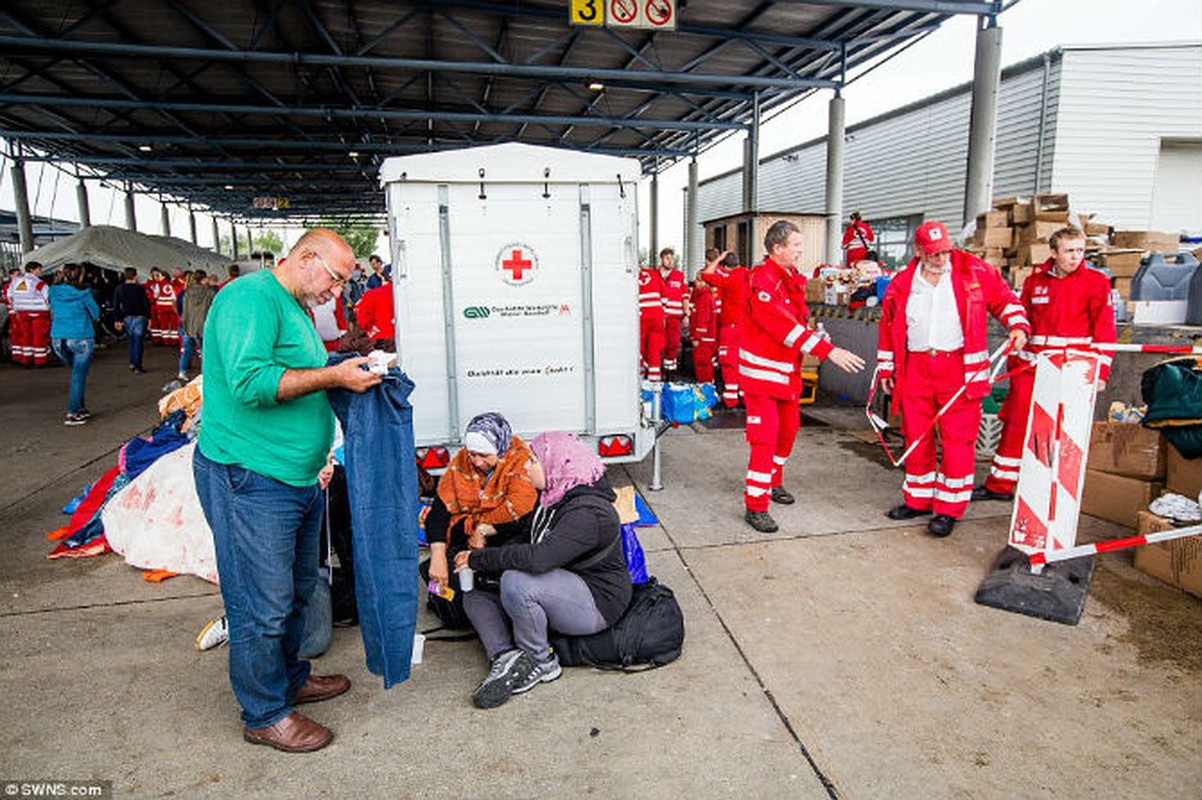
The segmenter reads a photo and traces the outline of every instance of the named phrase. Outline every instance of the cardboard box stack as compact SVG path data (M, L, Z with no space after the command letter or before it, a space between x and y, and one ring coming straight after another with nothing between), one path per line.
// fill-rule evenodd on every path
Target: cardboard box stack
M1018 292L1033 267L1046 261L1051 255L1049 238L1057 230L1069 224L1081 225L1087 237L1086 257L1094 264L1109 269L1116 279L1115 285L1124 300L1130 299L1131 280L1144 257L1152 252L1175 253L1178 249L1178 235L1145 231L1112 231L1109 225L1095 221L1092 214L1071 210L1067 194L1037 194L1030 198L1016 197L995 199L992 210L976 216L976 232L966 244L966 249L983 258L1009 275L1012 284Z
M1134 564L1137 569L1202 598L1202 537L1191 536L1137 547L1135 551ZM1186 460L1175 447L1165 443L1166 467L1165 490L1197 500L1202 492L1202 459ZM1143 535L1173 528L1173 521L1143 509L1138 516L1138 533Z
M1138 524L1138 512L1145 509L1152 500L1160 495L1164 485L1168 444L1159 432L1146 429L1137 423L1095 422L1092 429L1081 509L1084 513L1133 528Z

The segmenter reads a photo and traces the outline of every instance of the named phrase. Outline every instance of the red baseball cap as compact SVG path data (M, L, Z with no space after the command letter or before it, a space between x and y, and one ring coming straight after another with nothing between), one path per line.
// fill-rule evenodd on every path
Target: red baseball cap
M927 255L932 255L952 249L952 244L946 226L938 221L927 221L917 227L914 234L915 244Z

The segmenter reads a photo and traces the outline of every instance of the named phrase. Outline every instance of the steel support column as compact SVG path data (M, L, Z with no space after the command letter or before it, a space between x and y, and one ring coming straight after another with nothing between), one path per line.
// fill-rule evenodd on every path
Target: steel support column
M699 269L698 265L703 259L703 253L695 253L693 244L698 223L697 216L698 168L697 159L693 158L688 165L688 184L686 198L684 246L686 273L692 278Z
M219 228L216 216L211 216L212 239L213 243L211 249L216 253L220 253L219 236Z
M658 266L658 251L659 247L658 238L659 210L659 176L657 170L652 175L650 189L649 217L650 221L649 244L649 260L653 266Z
M823 263L832 265L841 263L841 239L840 230L842 218L844 175L845 109L845 101L839 93L830 99L828 110L828 134L827 138L825 195L826 233Z
M127 230L137 231L135 203L135 198L132 188L127 187L124 198L126 225Z
M160 218L161 234L166 237L171 236L170 219L169 209L166 203L160 203L161 214Z
M81 180L77 182L76 190L79 221L81 230L91 226L90 214L89 199L85 182Z
M32 219L28 200L24 161L18 158L14 160L11 172L21 252L28 253L34 249L34 244Z
M756 93L753 101L751 122L744 143L743 196L743 211L748 212L758 211L759 161L760 115L760 95Z
M189 224L191 243L198 245L197 221L195 211L189 208L188 217L189 215Z
M997 101L1000 81L1002 32L997 26L995 17L983 17L977 34L971 108L963 224L973 220L978 213L986 211L991 207L996 137Z
M248 227L246 231L247 255L250 256L254 249L253 244L253 235L251 229Z

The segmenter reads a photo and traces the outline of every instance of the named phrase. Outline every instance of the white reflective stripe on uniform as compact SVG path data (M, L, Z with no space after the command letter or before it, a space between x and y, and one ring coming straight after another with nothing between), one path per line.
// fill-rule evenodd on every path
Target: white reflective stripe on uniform
M806 329L800 325L795 325L785 338L783 343L787 347L792 347L797 340L804 334Z
M810 336L802 345L800 349L801 352L807 354L811 353L821 339L819 336Z
M932 471L921 475L914 475L907 472L905 476L905 482L910 483L922 484L927 483L933 483L936 478L936 472Z
M750 368L740 364L740 373L742 377L752 378L765 381L787 385L791 381L789 377L779 373Z
M1001 313L1005 316L1017 313L1021 314L1025 312L1023 308L1020 304L1015 304L1011 303L1004 307Z
M944 476L939 476L935 481L940 484L949 489L955 489L962 488L966 486L971 486L973 481L973 475L962 478L948 478Z
M794 363L778 361L753 354L746 350L740 348L739 353L740 360L757 366L761 366L777 370L786 373L790 373L794 370L796 365Z
M746 494L750 496L756 497L770 494L770 489L756 486L746 486L745 489Z
M1020 471L1016 469L1002 469L995 465L996 466L991 467L990 474L994 477L1004 480L1013 481L1017 481L1020 476Z
M1087 336L1079 337L1067 337L1040 335L1035 335L1031 337L1031 344L1055 347L1061 347L1073 345L1088 344L1092 344L1092 338Z
M886 362L878 362L878 365L881 370L888 371L893 371L895 368L894 362L890 361Z
M957 503L970 501L972 490L969 489L957 492L951 492L941 489L937 489L934 493L934 498L946 503Z
M935 492L934 488L919 488L903 485L903 492L917 498L932 498L935 496Z
M786 464L789 458L775 455L773 457L773 462L778 465L782 466Z
M883 360L887 360L892 361L894 357L893 351L889 351L883 350L878 349L877 356L878 361Z
M1017 458L1007 457L999 455L995 455L993 461L994 464L1002 466L1018 467L1021 466L1021 458Z
M988 361L988 352L983 350L971 353L966 353L963 357L965 364L973 364Z
M748 470L747 475L747 480L765 484L767 484L771 482L772 477L770 473L765 473L756 471Z

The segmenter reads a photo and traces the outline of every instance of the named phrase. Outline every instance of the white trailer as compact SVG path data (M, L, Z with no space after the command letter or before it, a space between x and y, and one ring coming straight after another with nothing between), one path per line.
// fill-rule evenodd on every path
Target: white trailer
M465 425L477 413L499 410L523 438L548 430L570 430L593 444L607 461L641 460L654 444L655 429L640 398L637 283L637 161L514 143L386 159L379 174L386 194L395 300L398 362L416 385L413 395L415 441L422 463L435 468L460 444Z

